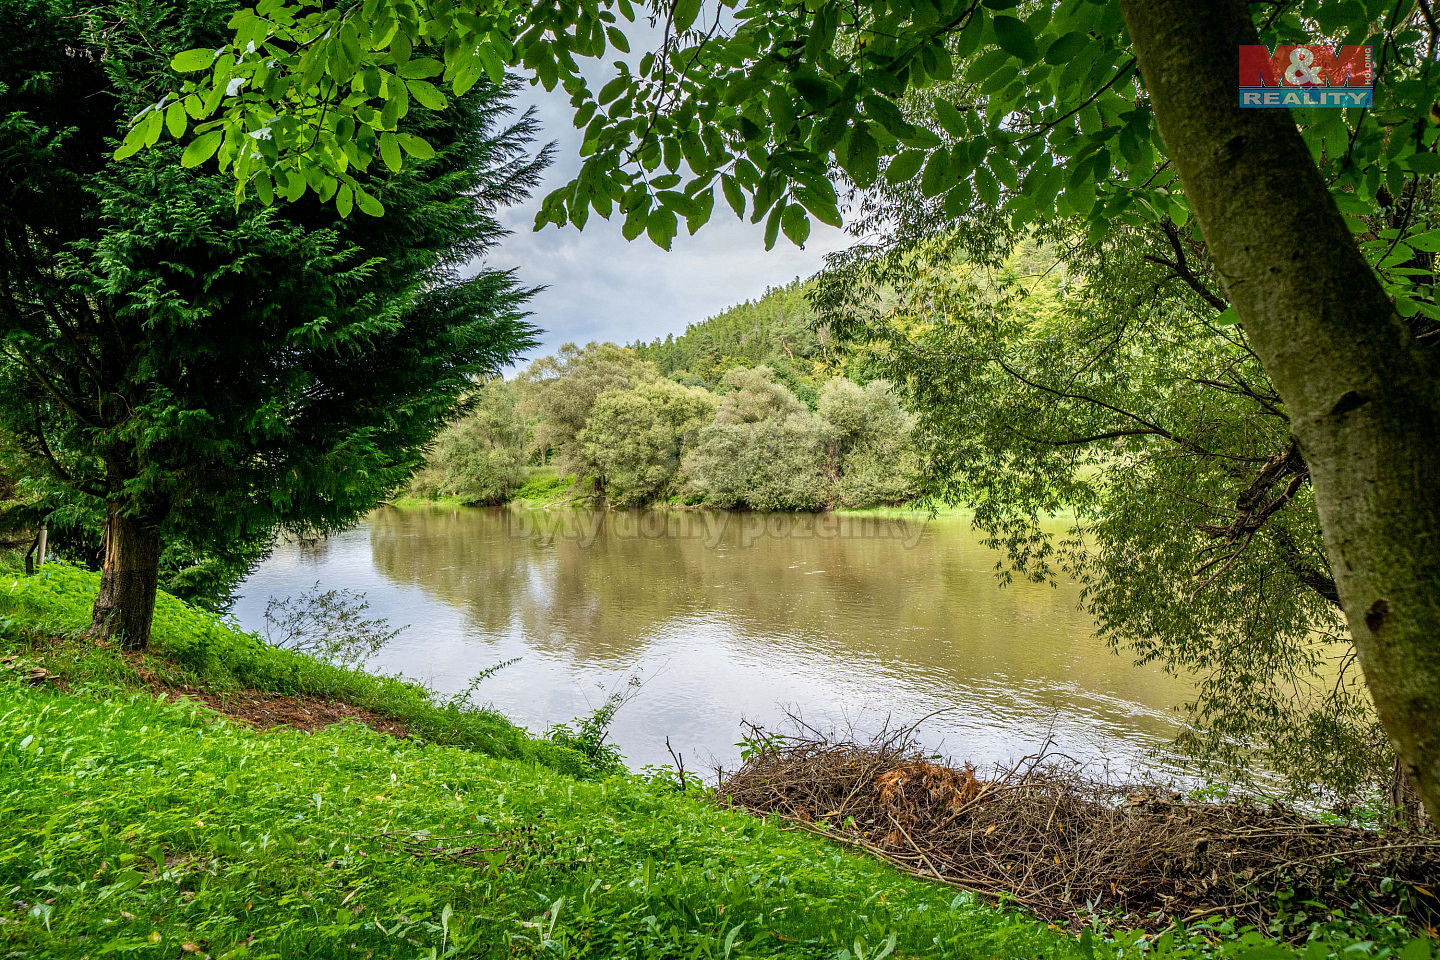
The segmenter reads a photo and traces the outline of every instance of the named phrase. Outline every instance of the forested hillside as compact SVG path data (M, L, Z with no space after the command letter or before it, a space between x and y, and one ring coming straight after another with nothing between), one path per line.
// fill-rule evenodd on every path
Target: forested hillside
M769 366L777 378L811 406L816 401L820 385L830 376L842 373L862 379L839 349L836 339L823 324L819 324L809 297L813 284L798 279L782 287L770 288L755 300L745 300L701 322L689 324L683 333L647 342L637 341L630 345L639 358L653 362L663 376L691 385L702 385L712 390L719 389L726 372L737 367Z

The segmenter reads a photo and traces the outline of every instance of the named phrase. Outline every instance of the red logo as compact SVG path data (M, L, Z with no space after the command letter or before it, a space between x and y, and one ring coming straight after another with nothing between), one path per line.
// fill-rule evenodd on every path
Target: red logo
M1345 46L1337 48L1323 45L1280 45L1272 53L1265 46L1240 46L1239 51L1239 82L1241 87L1373 86L1374 72L1370 46Z

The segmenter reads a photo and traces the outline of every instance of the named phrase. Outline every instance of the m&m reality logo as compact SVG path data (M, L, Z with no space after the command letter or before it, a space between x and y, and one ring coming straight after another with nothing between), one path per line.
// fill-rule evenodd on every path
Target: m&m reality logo
M1371 46L1332 46L1313 44L1309 45L1279 45L1272 53L1266 46L1239 46L1239 106L1251 108L1304 107L1371 107L1373 98L1374 69Z

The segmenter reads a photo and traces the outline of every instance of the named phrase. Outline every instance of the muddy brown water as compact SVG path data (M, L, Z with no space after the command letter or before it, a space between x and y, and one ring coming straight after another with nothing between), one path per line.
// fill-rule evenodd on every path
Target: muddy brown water
M1191 682L1128 661L1096 638L1075 584L996 583L996 554L982 545L966 519L747 514L722 512L384 508L348 531L314 544L282 543L245 583L234 613L246 627L260 628L267 598L301 592L312 584L364 591L375 613L406 629L369 664L375 670L402 673L452 695L489 664L521 658L479 685L477 699L536 731L588 712L620 689L633 695L613 721L612 736L633 768L671 762L665 738L692 768L737 761L744 720L775 730L793 713L817 728L869 734L885 723L921 722L917 734L935 752L983 764L1018 758L1049 738L1068 755L1121 775L1173 773L1162 747L1177 731L1175 707L1192 694Z

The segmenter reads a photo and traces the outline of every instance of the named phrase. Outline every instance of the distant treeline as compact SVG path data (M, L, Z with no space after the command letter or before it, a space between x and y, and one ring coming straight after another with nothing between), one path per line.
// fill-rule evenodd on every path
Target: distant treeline
M439 436L411 487L412 495L495 504L510 500L537 466L548 466L575 479L574 495L621 506L665 502L774 510L804 510L902 503L916 493L916 457L911 446L913 419L899 404L888 382L877 380L863 386L838 375L819 380L812 407L780 380L774 367L727 364L713 390L691 370L676 371L673 379L635 349L594 342L582 348L567 344L555 356L538 359L517 380L488 382L471 396L467 413Z

